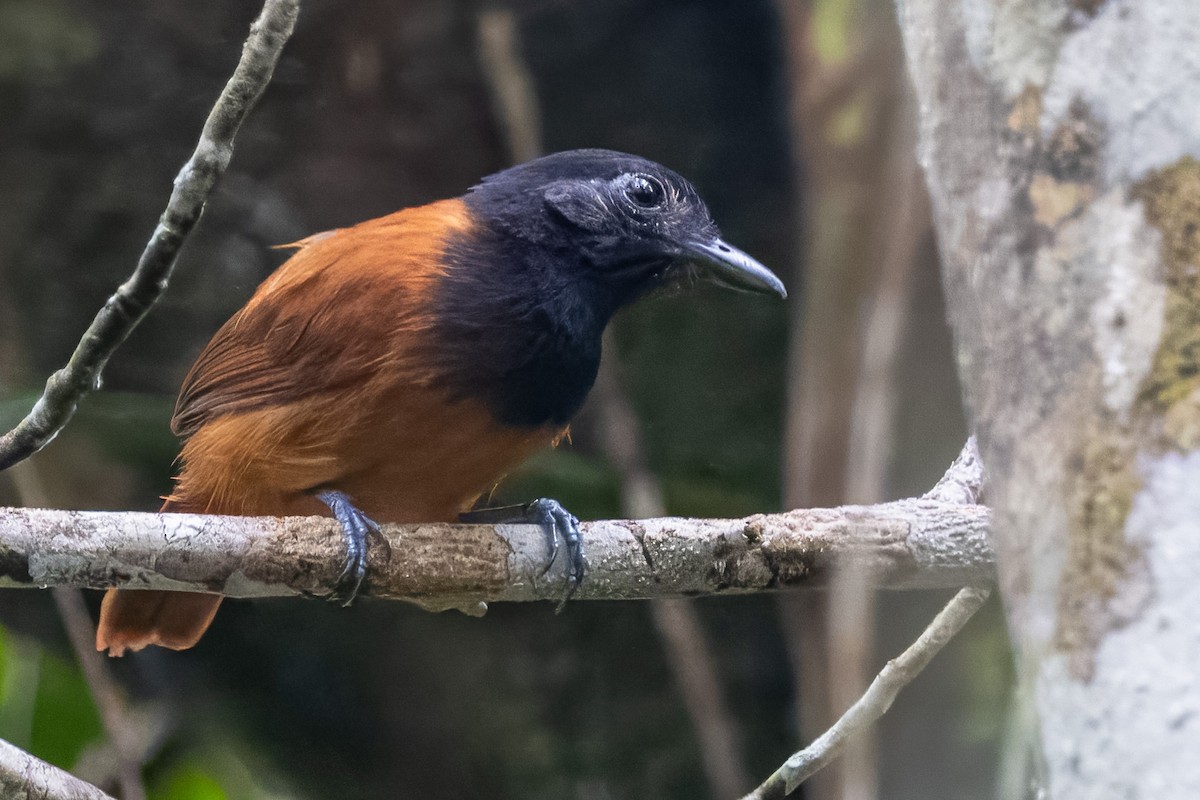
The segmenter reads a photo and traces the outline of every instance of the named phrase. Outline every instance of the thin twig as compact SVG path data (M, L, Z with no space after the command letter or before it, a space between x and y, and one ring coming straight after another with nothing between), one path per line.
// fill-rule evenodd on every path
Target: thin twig
M829 134L831 117L856 96L867 97L874 58L867 47L847 54L847 63L840 67L830 63L815 45L817 21L812 3L778 0L774 3L780 22L785 59L790 150L795 183L806 188L796 205L796 273L810 290L792 308L788 360L782 497L787 508L846 503L846 480L853 402L859 374L860 342L860 287L871 276L870 239L859 232L873 229L864 212L873 193L862 189L878 172L873 152L859 143L869 128L862 128L853 142L835 141ZM804 738L813 737L830 723L836 707L832 694L841 671L830 671L829 662L836 649L831 625L837 610L830 592L780 597L780 623L794 682L794 714ZM839 776L831 774L806 789L813 800L840 798Z
M845 482L845 499L850 502L878 502L888 495L886 483L894 445L897 365L918 243L931 224L927 212L923 212L923 190L907 128L907 103L889 104L887 169L873 213L880 227L876 273L861 334L862 348L852 400ZM868 575L846 570L833 582L828 594L828 660L830 708L843 708L859 696L868 684L876 637L876 595ZM867 732L849 745L839 766L842 800L870 800L879 796L877 748L873 732Z
M292 33L299 10L299 0L267 0L245 43L240 62L209 115L193 155L178 174L166 208L133 273L106 302L88 328L66 366L49 377L44 392L27 416L13 429L0 437L0 471L28 457L49 443L70 420L80 399L100 386L102 370L109 358L165 291L182 245L199 219L209 195L229 163L238 129L270 80L282 48Z
M690 600L655 600L650 603L651 613L673 675L694 728L704 772L713 797L731 797L743 791L753 783L743 759L740 730L730 709L710 645L710 641L694 602Z
M963 588L935 618L916 641L898 657L888 662L861 698L831 727L809 746L793 755L757 789L745 796L742 800L772 800L788 795L807 778L819 770L835 757L850 738L880 718L890 707L901 689L914 679L979 609L990 595L990 588Z
M884 667L861 697L827 730L807 747L792 756L762 784L741 800L774 800L790 793L803 781L817 772L834 758L852 736L864 730L887 711L902 688L914 679L988 598L991 589L977 586L962 589L930 624L914 644ZM963 508L972 508L979 498L983 482L983 468L973 435L965 443L959 455L938 483L921 499L963 504Z
M863 693L872 677L876 643L876 593L870 574L864 570L851 567L838 571L825 593L827 599L826 610L827 649L825 653L828 684L825 688L828 707L831 715L853 703ZM873 800L878 797L877 743L874 730L866 730L846 747L841 761L830 771L838 800Z
M29 754L5 741L0 740L0 797L7 798L37 800L115 800L110 795L58 768Z
M519 30L516 17L511 9L497 8L480 11L477 20L477 32L480 60L497 118L500 122L514 163L521 163L542 155L541 114L532 75L520 51Z
M142 742L144 731L129 714L124 696L109 672L106 660L95 648L95 627L85 604L80 590L66 587L58 587L53 590L54 598L77 659L100 715L101 721L112 745L113 767L123 800L144 800L146 793L141 777L142 759L146 750Z
M695 730L702 757L702 764L714 797L732 797L752 783L741 754L738 730L735 719L725 699L720 678L702 621L693 601L659 599L651 602L650 611L667 659ZM665 513L662 486L648 466L638 419L620 383L612 358L601 364L591 400L597 411L599 432L608 458L621 476L623 512L633 517L653 516Z

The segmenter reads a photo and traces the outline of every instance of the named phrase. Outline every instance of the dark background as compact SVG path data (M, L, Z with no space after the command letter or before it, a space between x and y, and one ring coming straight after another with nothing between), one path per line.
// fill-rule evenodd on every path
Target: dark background
M885 154L897 138L871 139L873 100L851 84L827 127L805 131L806 72L864 61L863 74L895 78L873 55L890 31L891 2L799 2L806 28L765 0L512 2L541 109L546 150L604 146L656 159L694 180L728 239L776 269L793 294L787 303L705 289L653 298L618 317L610 353L641 425L647 457L671 514L735 516L778 509L797 494L787 472L789 397L797 397L797 335L830 282L845 280L852 303L871 286L870 259L814 259L834 185L860 202L888 189L862 152L836 164L844 136ZM497 605L481 620L370 600L345 610L294 600L226 603L211 632L193 652L147 652L111 664L134 711L167 726L146 758L146 787L154 798L701 798L711 796L693 726L645 603L575 603L560 617L541 605ZM283 258L269 246L464 191L511 160L477 52L478 2L308 0L268 92L241 132L232 164L185 249L168 295L111 361L103 385L59 439L0 485L0 504L153 510L167 491L176 445L167 428L174 391L205 340ZM257 6L243 2L0 0L0 424L19 420L112 289L131 271L214 100L232 69ZM1010 674L1000 615L992 607L901 698L879 729L879 797L976 797L991 790ZM696 601L747 775L760 781L803 742L796 658L785 631L807 624L795 606L764 596ZM0 595L0 736L82 775L105 735L47 592ZM903 329L892 367L895 408L884 498L925 491L948 465L964 435L931 238L922 228L908 278ZM592 407L576 425L572 445L539 456L501 489L512 500L551 494L582 517L620 517L621 474L607 462ZM870 672L905 646L946 598L945 592L881 595ZM848 241L873 235L869 214L849 228ZM828 386L831 404L849 406L843 385Z

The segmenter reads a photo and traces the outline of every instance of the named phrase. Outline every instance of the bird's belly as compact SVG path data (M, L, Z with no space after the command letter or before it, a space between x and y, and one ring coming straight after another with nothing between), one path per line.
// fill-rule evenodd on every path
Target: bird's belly
M354 397L321 397L214 419L187 441L182 454L183 466L173 500L215 513L279 515L324 514L327 510L310 495L314 488L329 487L346 492L365 513L380 522L452 521L481 494L492 489L506 473L539 448L555 440L562 427L501 425L482 401L452 398L426 387L383 388Z
M416 420L407 418L377 432L379 453L375 464L345 476L337 485L353 497L363 510L381 522L453 521L482 494L491 491L508 472L537 450L555 440L561 431L550 427L518 427L499 424L480 402L467 400L441 405Z

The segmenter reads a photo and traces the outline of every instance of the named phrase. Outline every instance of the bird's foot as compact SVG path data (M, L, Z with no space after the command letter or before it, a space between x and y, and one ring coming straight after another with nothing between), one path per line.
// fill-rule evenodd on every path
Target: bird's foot
M526 504L474 510L460 514L460 520L465 523L500 524L521 522L539 525L547 535L549 552L547 563L538 576L543 577L554 565L560 549L560 541L565 544L567 560L563 592L555 612L561 613L582 582L586 571L581 533L578 519L554 499L540 498Z
M340 603L344 607L349 607L356 597L366 574L368 553L368 537L373 534L382 538L379 526L354 505L347 494L333 489L316 491L313 495L328 507L341 526L346 544L346 561L343 569L337 580L333 593L327 598L332 602Z

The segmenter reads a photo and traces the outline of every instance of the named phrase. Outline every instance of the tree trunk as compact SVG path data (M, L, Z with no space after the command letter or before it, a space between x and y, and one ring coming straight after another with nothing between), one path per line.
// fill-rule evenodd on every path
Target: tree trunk
M899 0L899 14L921 111L919 148L933 202L961 378L987 472L1001 587L1027 701L1035 706L1044 786L1054 798L1200 797L1200 563L1200 161L1200 4L1192 0L1035 0Z

